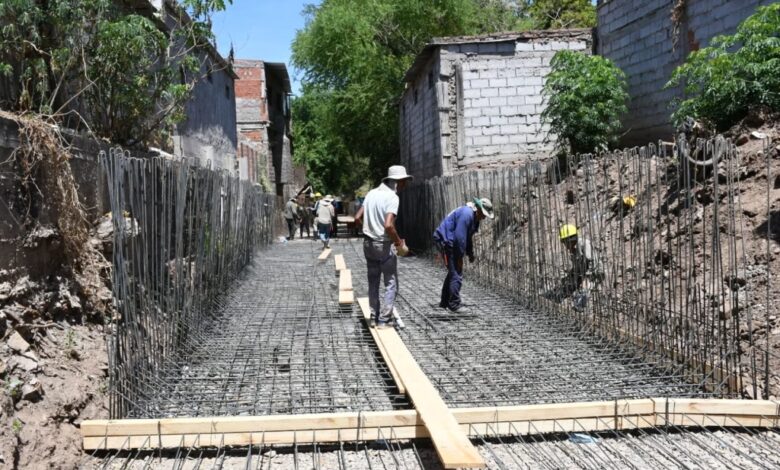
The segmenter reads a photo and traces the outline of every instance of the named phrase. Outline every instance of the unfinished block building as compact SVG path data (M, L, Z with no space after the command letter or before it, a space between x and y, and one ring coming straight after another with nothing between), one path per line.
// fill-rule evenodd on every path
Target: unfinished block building
M549 156L554 144L554 136L547 137L548 128L540 121L545 102L540 92L552 58L558 50L573 50L591 53L593 45L593 33L591 29L535 31L497 35L437 38L424 48L405 75L406 87L400 102L400 159L410 172L420 178L451 174L461 169L485 167L497 164L523 163Z

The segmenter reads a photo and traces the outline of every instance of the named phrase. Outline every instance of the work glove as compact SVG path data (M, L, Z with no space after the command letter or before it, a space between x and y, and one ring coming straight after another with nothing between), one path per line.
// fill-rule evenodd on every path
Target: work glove
M409 250L405 243L403 241L401 245L396 247L397 253L398 256L403 257L407 256L409 254Z

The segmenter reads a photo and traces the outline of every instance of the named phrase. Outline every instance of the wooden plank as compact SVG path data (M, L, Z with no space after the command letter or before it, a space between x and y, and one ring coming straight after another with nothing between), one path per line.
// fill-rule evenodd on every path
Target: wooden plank
M368 427L416 426L422 424L414 410L401 410L397 411L349 412L312 414L229 417L176 418L156 419L94 420L85 420L81 426L82 436L125 436L132 435L171 434L239 433L244 432L312 430L338 429Z
M162 448L185 446L205 446L267 444L322 443L387 439L391 434L398 439L430 437L421 417L415 410L352 412L271 416L110 420L87 420L80 425L85 449ZM679 426L735 426L773 428L780 426L780 414L777 403L770 401L703 399L672 399L659 398L613 401L456 409L450 410L461 432L470 436L530 435L553 432L585 432L615 429L634 429L668 425ZM358 304L367 304L367 299L361 297Z
M407 394L413 403L430 435L435 449L444 468L451 469L464 467L469 468L484 468L486 464L482 457L463 431L433 385L416 362L394 328L377 329L377 335L406 388Z
M346 291L339 291L338 296L338 300L340 305L349 305L354 303L354 292L350 290Z
M328 248L322 251L318 257L318 260L323 261L327 259L331 253L332 251L332 249Z
M339 272L346 269L346 266L343 254L338 254L334 256L335 268L337 272Z
M406 389L400 377L388 356L382 344L377 335L377 330L373 328L369 328L370 333L373 337L374 341L378 348L399 391L402 395L406 395ZM367 297L359 297L357 301L367 325L369 324L371 316L369 304Z
M524 405L517 406L468 408L453 410L459 422L463 424L476 423L551 420L555 419L601 418L611 418L617 416L644 415L653 415L656 411L657 407L655 399L635 399L631 400L624 400L559 404Z
M340 270L339 283L339 291L353 291L351 270L346 269L341 271Z
M405 426L389 428L363 428L304 431L273 431L250 433L177 434L161 435L156 434L131 436L84 437L83 446L85 450L108 449L148 449L190 447L209 447L258 445L262 443L266 445L278 444L283 445L310 443L332 443L356 441L427 438L429 434L425 426Z
M744 415L775 416L780 415L780 404L769 400L714 399L701 399L669 398L667 408L669 413L676 414L701 414L724 415ZM666 410L658 410L660 414Z

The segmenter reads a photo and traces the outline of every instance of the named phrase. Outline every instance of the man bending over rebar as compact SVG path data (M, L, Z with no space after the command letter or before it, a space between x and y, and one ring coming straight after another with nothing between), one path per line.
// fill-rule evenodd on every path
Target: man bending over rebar
M593 247L591 241L583 237L579 237L577 227L572 224L565 224L560 228L559 238L571 256L572 268L564 279L562 288L564 296L572 295L572 303L575 310L582 311L587 307L590 291L600 284L604 278L604 273L600 261L598 252Z
M398 235L395 224L399 206L399 199L397 192L403 189L412 178L403 166L397 165L389 168L387 177L383 179L381 184L366 195L364 202L355 217L356 222L363 225L364 242L363 247L367 264L368 294L373 326L377 328L393 327L393 314L394 304L398 289L397 256L406 256L409 251L403 239ZM384 305L380 310L379 289L380 276L383 277L385 288Z
M485 218L494 219L492 202L486 198L474 198L472 202L468 202L463 206L454 210L447 215L433 234L433 239L443 257L448 273L443 283L439 307L449 309L453 312L464 313L470 313L470 309L462 304L460 294L462 284L463 256L468 256L470 262L474 263L473 246L473 236L479 229L480 222Z

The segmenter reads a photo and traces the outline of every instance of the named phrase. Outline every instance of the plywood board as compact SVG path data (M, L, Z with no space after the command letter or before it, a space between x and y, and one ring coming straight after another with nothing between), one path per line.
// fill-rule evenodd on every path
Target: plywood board
M429 433L440 460L444 467L448 469L461 468L484 468L486 464L479 452L460 427L454 416L443 401L438 392L416 362L396 331L392 328L377 329L377 336L383 345L390 361L394 366L406 388L407 395L413 403Z
M373 337L374 341L378 348L399 391L402 395L406 395L406 389L401 380L393 365L390 361L384 348L377 335L377 330L373 328L369 328L370 333ZM367 297L359 297L357 300L365 321L368 325L370 322L371 316L369 304Z
M351 270L346 269L341 271L340 270L339 283L339 291L353 291Z
M339 272L346 269L346 266L343 254L338 254L334 256L335 268L337 272Z
M318 257L318 260L323 261L327 259L331 253L332 251L332 249L328 248L322 251Z
M340 305L349 305L354 303L354 292L350 290L346 291L339 291L338 296L338 300Z

